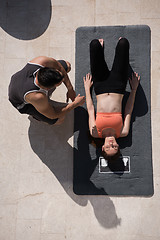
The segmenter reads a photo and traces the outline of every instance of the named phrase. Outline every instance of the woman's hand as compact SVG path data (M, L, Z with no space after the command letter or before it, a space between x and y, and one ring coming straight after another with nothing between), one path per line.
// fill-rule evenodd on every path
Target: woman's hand
M132 80L130 77L129 79L131 87L131 89L136 91L138 87L140 80L140 75L139 77L138 73L134 72L133 74L132 72Z
M90 90L91 86L93 85L92 78L91 74L89 73L85 75L87 76L85 77L83 77L84 85L85 90Z

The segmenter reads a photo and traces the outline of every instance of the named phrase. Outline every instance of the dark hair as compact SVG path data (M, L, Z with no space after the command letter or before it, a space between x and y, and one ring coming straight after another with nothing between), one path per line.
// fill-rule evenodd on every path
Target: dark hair
M119 147L118 146L118 150L114 155L110 156L104 151L101 152L103 153L101 153L104 158L109 161L112 161L117 160L120 156L121 155Z
M60 83L62 80L64 76L62 75L55 69L44 67L45 68L41 68L38 72L38 81L42 86L47 87L52 87L56 84Z
M89 131L88 134L89 141L94 147L101 148L104 143L104 139L100 138L95 138L91 136L91 135ZM104 151L101 152L102 156L107 160L110 161L117 160L121 155L120 149L118 146L118 151L113 155L112 156L106 155L108 154Z

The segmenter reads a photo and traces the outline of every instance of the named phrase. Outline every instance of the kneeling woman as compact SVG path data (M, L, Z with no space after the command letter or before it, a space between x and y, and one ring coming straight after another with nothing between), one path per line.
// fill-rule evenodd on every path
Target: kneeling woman
M105 61L104 54L104 43L103 39L95 39L91 41L90 46L90 59L91 71L92 75L88 74L83 78L84 82L86 97L87 108L89 116L89 124L90 134L95 138L104 138L104 143L102 147L102 154L105 158L109 160L114 159L119 157L120 153L119 146L116 141L116 138L124 137L128 135L130 126L131 115L133 110L136 92L140 81L140 77L135 71L132 75L131 79L129 79L131 88L131 91L125 107L124 118L124 123L122 117L122 101L125 91L128 79L129 57L129 41L125 38L120 38L118 42L116 47L114 60L113 65L110 72ZM97 102L97 113L95 119L95 111L93 103L90 92L91 85L93 84L96 96Z

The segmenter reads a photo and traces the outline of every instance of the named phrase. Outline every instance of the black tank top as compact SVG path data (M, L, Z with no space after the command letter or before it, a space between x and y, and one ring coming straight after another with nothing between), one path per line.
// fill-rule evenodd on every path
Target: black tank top
M29 104L25 101L25 97L28 93L36 91L37 92L42 92L48 95L48 91L45 90L36 85L35 81L36 73L40 70L38 69L43 68L43 66L37 64L27 63L27 64L23 69L16 73L11 77L11 81L9 87L9 100L13 105L15 107L18 109L24 108L25 104Z

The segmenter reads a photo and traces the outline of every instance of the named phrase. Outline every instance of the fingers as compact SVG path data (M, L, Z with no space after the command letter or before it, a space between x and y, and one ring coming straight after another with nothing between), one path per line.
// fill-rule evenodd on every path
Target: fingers
M137 90L138 86L140 82L140 77L138 73L137 72L133 72L132 74L132 78L129 78L131 89Z
M84 87L88 89L89 88L93 85L92 78L92 76L89 72L88 75L87 73L85 77L83 77Z
M137 72L133 72L132 74L132 78L129 78L130 82L131 81L135 79L138 79L136 80L140 81L140 77L138 73Z
M78 94L75 100L77 102L78 106L83 105L85 101L85 96L80 96L80 94Z
M140 77L138 73L137 72L135 72L131 74L133 75L131 76L136 76L137 78Z
M91 74L89 73L86 75L89 80L93 79L92 78Z
M76 97L77 98L85 98L85 96L81 96L79 93Z
M135 77L138 78L138 73L135 72Z
M84 78L83 76L83 80L91 80L92 79L92 75L89 73L88 72Z
M140 81L140 77L137 72L137 77L139 82Z

